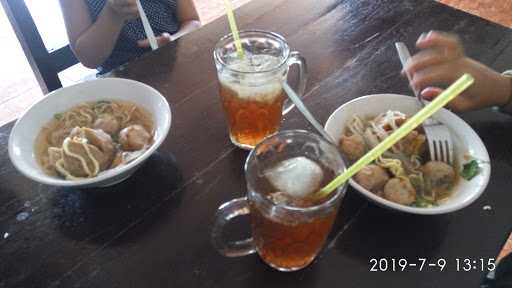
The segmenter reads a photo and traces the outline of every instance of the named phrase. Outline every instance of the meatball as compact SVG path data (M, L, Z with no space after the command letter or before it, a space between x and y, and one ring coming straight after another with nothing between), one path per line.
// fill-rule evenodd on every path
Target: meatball
M128 163L136 159L142 155L145 151L146 150L139 150L135 151L127 152L119 151L117 152L111 165L110 168L114 168Z
M388 200L399 204L406 205L410 205L415 202L416 198L416 190L412 185L408 178L394 178L385 183L383 197Z
M138 125L132 125L123 129L119 134L119 142L121 145L123 150L128 151L134 151L143 149L146 145L150 144L151 138L152 138L151 134L146 131L142 126Z
M357 160L362 157L365 153L365 142L362 136L358 134L354 134L350 136L343 136L340 141L340 146L341 150L346 157L350 160L354 161Z
M386 183L389 179L389 175L387 173L383 168L379 166L374 164L370 164L365 167L360 171L356 174L354 178L356 182L366 189L376 194L380 194Z
M414 130L407 135L399 142L402 148L403 152L407 155L421 155L426 149L426 136L415 130Z
M428 161L422 168L425 179L429 181L433 191L438 192L442 192L451 188L451 186L455 183L456 175L455 171L453 167L444 162L438 161Z
M106 133L112 136L117 134L120 128L119 124L117 120L113 115L107 114L102 114L96 120L93 125L94 130L95 129L100 129L104 131Z

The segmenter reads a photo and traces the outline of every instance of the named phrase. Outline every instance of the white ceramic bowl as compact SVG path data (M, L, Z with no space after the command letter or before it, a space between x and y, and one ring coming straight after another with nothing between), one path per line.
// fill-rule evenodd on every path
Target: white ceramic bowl
M455 187L452 196L438 206L430 208L420 208L401 205L387 200L372 193L361 186L351 179L349 184L367 198L381 206L408 213L430 215L448 213L464 208L476 200L484 191L489 181L491 170L488 152L480 138L469 125L456 115L446 109L442 109L435 114L436 119L447 125L452 133L455 153L454 158L458 163L462 164L467 162L468 157L481 161L481 172L469 182L461 178ZM327 133L338 143L346 126L354 114L362 116L375 116L389 110L398 110L410 116L418 111L418 104L415 98L396 94L380 94L361 97L347 103L338 108L329 118L325 126Z
M60 89L49 94L30 108L19 118L11 132L9 140L9 157L16 168L23 174L33 180L47 185L73 187L97 187L108 186L119 182L129 177L161 144L167 136L171 123L171 110L165 98L155 89L147 85L131 80L111 78L112 79L100 79L81 83ZM82 180L66 180L56 177L46 175L37 163L33 149L36 137L43 125L49 122L55 113L62 112L81 103L100 100L124 100L132 102L146 109L152 114L155 126L154 143L144 154L126 165L106 171L96 177Z

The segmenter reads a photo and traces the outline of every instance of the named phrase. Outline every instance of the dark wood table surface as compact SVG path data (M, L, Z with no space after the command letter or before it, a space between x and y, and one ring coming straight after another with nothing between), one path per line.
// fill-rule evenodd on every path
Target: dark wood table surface
M229 141L217 90L216 74L212 56L213 47L217 40L228 32L225 19L221 19L182 39L127 65L118 75L146 83L156 88L168 99L173 111L173 122L170 134L162 146L133 177L111 188L82 190L55 188L32 182L16 171L8 159L7 142L12 123L0 128L0 287L477 287L484 275L482 271L456 272L455 258L485 259L495 257L509 230L512 217L510 188L512 184L511 117L488 110L461 115L485 141L492 160L492 177L484 195L473 204L461 211L447 215L422 217L397 213L372 205L350 188L342 204L341 211L325 249L314 263L302 271L291 273L278 272L267 266L255 255L238 258L224 258L210 245L210 232L214 213L220 204L245 194L246 189L242 167L247 153L234 147ZM322 123L341 104L363 95L385 92L410 94L405 80L399 76L400 65L393 43L400 40L412 47L420 33L432 29L453 31L462 35L469 55L498 70L512 67L512 35L508 29L431 1L397 0L256 0L237 11L240 28L255 28L275 31L285 36L293 48L301 52L309 62L310 74L306 103ZM443 271L436 268L408 269L404 272L369 272L371 258L404 258L413 263L425 257L432 263L443 257L448 263ZM313 130L296 110L285 118L283 129L299 128ZM233 223L229 234L248 235L247 218ZM493 210L483 210L484 205L490 205Z

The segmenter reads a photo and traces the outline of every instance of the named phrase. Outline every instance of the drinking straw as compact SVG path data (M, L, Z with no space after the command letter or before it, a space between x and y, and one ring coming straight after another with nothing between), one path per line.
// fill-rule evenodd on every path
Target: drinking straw
M343 173L337 177L317 193L317 198L323 198L335 190L362 169L380 156L399 141L445 105L459 95L474 82L474 78L469 74L465 74L455 82L448 88L431 102L418 112L379 144L371 150L350 167Z
M237 50L238 56L240 58L244 58L244 52L241 43L239 33L236 22L233 10L233 7L230 1L231 0L224 0L225 7L230 27L233 37L235 41L235 46Z

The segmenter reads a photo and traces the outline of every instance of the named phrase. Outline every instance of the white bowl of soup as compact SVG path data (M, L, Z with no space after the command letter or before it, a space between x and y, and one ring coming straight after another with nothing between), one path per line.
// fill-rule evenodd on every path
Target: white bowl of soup
M95 80L81 83L54 91L35 104L20 117L13 128L9 140L9 155L13 164L22 174L37 182L54 186L79 187L101 187L115 184L129 177L165 140L171 125L171 110L165 98L157 91L148 85L132 80L111 78Z
M442 109L435 114L435 118L446 125L451 133L454 149L454 163L448 164L430 160L426 136L420 126L381 157L367 166L350 180L350 185L368 199L381 206L408 213L430 215L447 213L459 210L474 202L484 191L489 181L491 169L489 155L482 141L472 128L458 116L446 109ZM334 139L346 161L351 164L380 142L420 109L417 99L408 96L392 94L379 94L361 97L344 104L331 115L325 125L326 132Z

